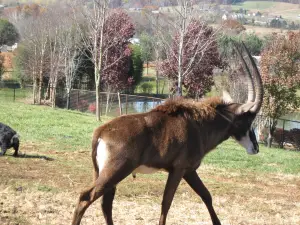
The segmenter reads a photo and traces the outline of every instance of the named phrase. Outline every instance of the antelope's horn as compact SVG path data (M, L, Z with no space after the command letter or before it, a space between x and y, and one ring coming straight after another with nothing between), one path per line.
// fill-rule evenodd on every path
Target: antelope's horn
M256 88L255 105L249 110L254 113L258 113L262 105L263 99L263 86L261 76L258 69L256 64L254 60L249 51L243 42L242 43L243 47L244 47L249 58L251 63L251 65L253 68L253 77L255 78L256 84Z
M251 72L243 56L236 43L234 42L233 42L236 52L237 52L240 59L242 61L243 67L246 70L247 74L246 79L247 77L248 93L248 97L247 102L253 102L255 97L254 82L252 77ZM245 45L244 47L246 48Z

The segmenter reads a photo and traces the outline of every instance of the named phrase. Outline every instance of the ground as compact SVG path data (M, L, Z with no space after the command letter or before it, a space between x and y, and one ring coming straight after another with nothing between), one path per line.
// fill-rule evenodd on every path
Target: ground
M7 155L0 158L1 171L0 178L0 220L3 225L44 225L70 224L73 212L79 193L84 187L88 187L92 180L92 170L90 156L90 152L86 150L80 150L72 152L63 152L50 149L39 151L46 148L35 143L28 142L23 144L20 158L15 158L10 155L14 152L9 151ZM214 206L223 224L286 224L300 224L300 177L296 175L275 173L271 173L266 176L240 170L230 171L211 165L202 165L198 172L213 195ZM131 224L144 225L157 224L160 213L160 203L166 178L165 173L158 173L154 175L138 175L135 180L130 176L119 185L114 204L114 218L115 224ZM186 183L182 182L177 192L169 214L167 222L172 225L193 224L211 224L208 213L203 203L190 189ZM87 211L82 223L87 225L104 224L104 220L101 212L100 201L96 201Z

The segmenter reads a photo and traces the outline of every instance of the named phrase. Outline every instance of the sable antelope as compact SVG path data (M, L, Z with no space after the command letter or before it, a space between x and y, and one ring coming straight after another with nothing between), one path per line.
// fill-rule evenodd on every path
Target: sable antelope
M182 178L186 181L193 190L201 197L209 212L214 225L221 224L212 205L212 197L196 172L204 156L222 142L230 137L232 137L245 148L249 154L257 154L259 149L254 132L251 128L251 124L262 105L263 91L260 74L248 50L243 43L242 47L248 55L253 72L253 77L241 51L237 49L238 54L248 75L248 101L243 104L233 103L229 95L224 93L223 98L219 97L208 98L200 102L194 102L190 100L169 100L149 112L119 117L95 129L92 141L92 158L95 176L94 183L91 187L81 193L74 214L72 225L79 225L86 209L96 200L102 196L102 209L107 225L113 225L112 205L116 190L116 186L119 182L132 173L150 173L160 170L168 171L168 177L163 196L159 225L165 225L168 211L170 207L176 190Z

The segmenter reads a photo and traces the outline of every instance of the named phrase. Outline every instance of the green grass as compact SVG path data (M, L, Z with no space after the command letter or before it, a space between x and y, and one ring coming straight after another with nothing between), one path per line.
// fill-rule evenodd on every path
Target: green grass
M58 109L53 109L49 107L23 104L19 102L5 102L0 109L0 121L9 125L15 129L20 133L22 142L29 143L27 142L40 143L45 143L44 150L67 151L81 150L79 149L89 150L92 130L102 123L96 121L94 116L78 112ZM220 168L242 171L273 173L300 174L300 169L299 165L300 159L300 153L278 149L269 149L261 145L260 154L252 156L247 155L246 151L232 140L228 140L217 147L217 150L213 151L206 156L203 163L206 165L211 165Z
M275 173L296 174L300 174L300 169L299 165L300 157L300 152L290 151L285 150L281 149L272 148L268 148L260 144L260 150L259 154L255 155L248 155L244 149L237 144L234 140L230 139L217 147L217 149L208 154L205 158L203 163L216 166L220 168L234 170L254 172Z
M14 93L14 89L6 88L0 88L0 101L4 101L11 102L15 100L22 99L27 98L25 97L30 97L32 93L31 94L31 89L28 88L24 89L23 88L19 89L15 89L15 91Z
M241 8L250 10L254 9L263 10L270 8L274 6L274 2L266 1L245 1L245 2L232 5L232 9L237 10Z
M136 93L154 94L156 94L156 80L155 76L144 76L142 79L141 83L136 87L135 92ZM159 78L158 87L159 85L158 92L160 94L169 94L168 85L168 80L165 78ZM143 85L144 85L147 84L148 89L143 89Z
M1 104L0 111L0 121L9 125L20 133L21 140L27 142L39 142L52 143L45 145L55 151L68 151L77 150L83 148L89 148L90 145L91 135L94 129L102 123L97 122L94 116L75 111L71 111L60 109L54 109L44 106L29 105L18 102L8 102Z

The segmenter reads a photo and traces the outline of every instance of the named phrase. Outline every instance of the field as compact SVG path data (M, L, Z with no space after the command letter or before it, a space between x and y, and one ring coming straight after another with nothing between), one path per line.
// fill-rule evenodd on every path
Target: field
M300 21L300 19L298 16L300 13L300 9L299 4L294 4L281 2L261 1L245 1L245 2L233 5L231 5L232 9L233 9L237 10L241 8L249 10L252 12L256 12L255 13L259 11L263 13L267 13L270 15L276 16L280 16L280 15L285 19L297 21Z
M101 123L95 121L93 116L77 112L50 108L41 106L28 105L21 102L13 102L0 99L1 103L0 112L0 121L10 125L20 132L21 138L21 157L13 158L11 149L6 156L0 158L0 217L1 225L58 225L70 224L74 208L80 191L91 183L92 177L90 154L90 140L93 129ZM300 224L300 169L299 165L300 157L299 152L286 151L277 149L268 149L262 146L259 154L254 156L247 156L246 151L230 140L221 145L206 157L198 172L213 196L215 209L223 224L228 225L245 224L282 224L286 225ZM135 180L130 176L119 185L114 205L114 220L117 225L129 224L144 225L157 224L160 213L160 204L166 179L166 173L157 173L152 175L138 175ZM168 224L177 225L211 224L208 213L203 203L191 190L185 182L181 182L167 220ZM84 217L82 224L86 225L105 224L101 211L100 200L89 208ZM104 122L112 118L102 118Z

